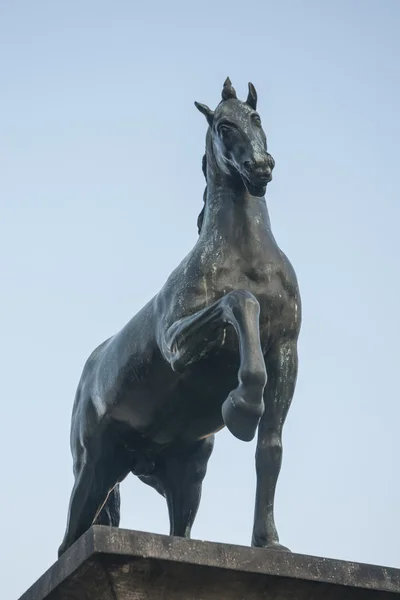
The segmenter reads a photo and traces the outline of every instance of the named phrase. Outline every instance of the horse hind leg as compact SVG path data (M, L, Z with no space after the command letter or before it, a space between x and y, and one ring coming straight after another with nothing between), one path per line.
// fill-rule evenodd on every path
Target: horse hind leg
M93 456L81 456L75 466L75 481L71 496L69 507L67 525L64 539L59 549L58 555L60 556L82 535L87 531L100 515L103 522L108 519L107 524L112 524L112 520L116 523L119 510L116 512L118 491L114 491L115 485L124 479L128 471L109 446L105 443L99 444L100 454ZM107 505L110 491L112 491L111 499ZM101 514L102 507L106 510Z
M115 527L119 527L120 521L120 489L118 483L114 488L109 494L107 499L103 507L94 522L94 524Z
M104 478L101 477L98 469L93 468L91 464L85 461L77 471L74 486L71 495L68 514L67 526L64 538L58 552L59 557L87 530L88 530L94 521L97 513L107 498L109 491L104 483Z
M214 443L214 435L197 442L192 446L188 447L186 445L165 455L160 476L163 491L167 501L170 524L170 535L175 536L190 538L192 528L200 503L203 480L206 474L208 461L212 452Z
M175 536L190 538L191 529L198 510L201 497L202 483L206 473L208 461L212 452L214 441L214 435L188 446L184 445L166 450L158 458L155 470L151 475L139 476L140 480L153 488L167 500L170 525L170 535Z

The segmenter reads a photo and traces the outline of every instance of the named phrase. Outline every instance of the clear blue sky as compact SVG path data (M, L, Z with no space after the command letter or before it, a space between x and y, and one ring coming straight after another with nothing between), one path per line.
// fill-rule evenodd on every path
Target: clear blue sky
M71 407L82 366L93 347L115 332L160 288L167 276L197 240L196 219L202 205L203 179L201 168L206 123L193 106L194 99L216 107L224 78L228 75L243 98L249 79L257 86L261 114L277 166L267 196L274 233L297 270L303 298L304 317L300 348L301 366L296 396L285 430L285 456L277 497L277 520L282 542L296 552L400 566L399 403L399 195L397 191L400 129L400 4L398 0L274 1L135 2L94 0L61 2L18 0L0 3L0 100L1 296L2 433L0 439L2 468L1 531L2 597L16 599L54 560L63 534L72 479L69 436ZM251 532L255 483L254 444L244 444L222 431L212 459L193 536L203 539L248 544ZM167 510L161 497L132 477L122 485L122 526L135 529L168 532Z

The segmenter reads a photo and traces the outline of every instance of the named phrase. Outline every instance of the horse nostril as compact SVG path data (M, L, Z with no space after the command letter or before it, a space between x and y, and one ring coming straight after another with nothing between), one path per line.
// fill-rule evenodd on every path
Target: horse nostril
M248 171L250 171L252 165L251 161L247 160L243 162L243 164L244 168Z

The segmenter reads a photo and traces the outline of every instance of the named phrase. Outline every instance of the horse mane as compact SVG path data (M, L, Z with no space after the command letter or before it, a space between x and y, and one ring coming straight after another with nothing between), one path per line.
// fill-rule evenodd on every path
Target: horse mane
M198 233L200 235L203 222L205 210L205 205L207 193L207 184L203 195L203 201L204 205L199 215L197 221ZM206 155L205 153L202 159L202 169L204 176L207 182L207 164Z

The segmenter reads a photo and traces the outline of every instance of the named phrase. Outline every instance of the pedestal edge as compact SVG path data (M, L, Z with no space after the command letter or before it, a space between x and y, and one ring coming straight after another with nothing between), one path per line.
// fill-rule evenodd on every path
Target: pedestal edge
M183 563L218 569L229 570L311 581L398 594L400 599L400 569L338 560L236 545L196 540L190 540L163 535L102 526L93 526L56 562L21 596L20 600L40 599L45 598L87 560L95 555L126 556L127 560L134 558L142 558Z

